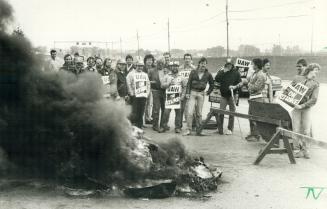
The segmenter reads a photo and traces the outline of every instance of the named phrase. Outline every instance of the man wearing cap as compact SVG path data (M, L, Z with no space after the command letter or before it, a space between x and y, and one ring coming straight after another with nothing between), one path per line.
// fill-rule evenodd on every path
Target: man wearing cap
M227 61L225 65L224 64L224 69L219 71L218 72L214 80L220 84L221 99L220 104L220 109L225 110L226 110L226 106L228 105L231 112L235 112L236 109L235 104L234 98L232 96L231 92L236 93L235 91L242 86L242 83L241 76L238 70L235 69L232 63L232 59L227 59ZM234 125L234 116L229 116L228 128L225 134L227 135L231 135L233 131ZM223 114L219 114L218 133L222 135L223 134L224 134L223 130L224 116Z
M174 104L179 104L175 107L175 132L180 134L182 126L181 113L181 101L185 98L187 82L187 79L180 75L178 70L179 66L179 61L175 61L170 63L171 67L171 72L165 75L162 81L161 86L163 89L172 90L174 91L176 88L177 93L173 94L172 98L168 98L166 101L172 102ZM164 111L162 122L163 124L161 128L160 127L160 132L165 132L165 131L169 130L168 125L169 118L170 114L172 108L170 104L167 104L166 108ZM167 90L166 94L167 96L169 92ZM176 102L174 101L170 101L172 100L176 100Z
M145 109L145 106L146 100L150 93L150 82L148 76L145 72L143 72L144 65L142 62L138 61L136 65L136 69L131 71L127 76L126 80L127 80L128 95L132 98L132 115L131 120L132 124L142 129L143 127L143 117Z
M117 81L117 85L118 93L121 98L125 98L125 100L127 100L128 94L127 90L126 75L127 77L126 70L126 63L123 59L119 59L117 62L116 67Z
M95 58L91 56L92 57L88 57L87 60L87 68L86 66L85 71L90 72L97 72L95 68Z
M207 59L203 57L199 60L197 69L192 71L189 76L186 91L186 98L190 99L188 100L187 127L187 131L182 135L190 135L192 128L193 116L194 112L196 116L195 118L197 131L197 135L202 135L201 132L202 115L202 111L205 95L205 90L208 83L210 87L206 93L208 96L212 91L214 87L214 83L213 78L211 74L206 67L207 63Z

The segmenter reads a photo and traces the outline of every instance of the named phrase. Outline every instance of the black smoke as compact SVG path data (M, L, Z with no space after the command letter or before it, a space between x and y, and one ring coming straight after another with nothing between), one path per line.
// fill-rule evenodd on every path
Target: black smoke
M42 72L29 42L25 37L7 33L7 26L13 19L12 8L7 2L0 0L0 140L0 145L6 153L7 158L27 174L43 177L73 179L86 177L99 178L106 178L116 171L121 169L126 163L124 158L125 154L122 148L129 146L131 125L127 119L128 109L123 105L103 99L102 85L101 80L97 75L90 73L81 74L78 78L74 75L66 72L52 73ZM125 166L123 172L129 173Z

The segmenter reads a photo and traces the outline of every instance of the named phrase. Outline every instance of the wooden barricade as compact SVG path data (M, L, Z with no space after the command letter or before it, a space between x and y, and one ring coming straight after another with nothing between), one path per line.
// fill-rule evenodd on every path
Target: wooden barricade
M235 112L231 112L226 110L222 110L218 108L211 107L208 115L201 127L202 128L211 118L213 116L217 114L223 114L230 115L247 119L254 121L256 125L256 127L260 134L267 143L265 147L261 150L254 163L257 166L265 156L267 154L277 154L287 153L290 161L293 165L296 163L291 145L290 144L289 139L295 136L301 135L291 131L290 131L292 122L290 117L287 111L278 104L274 103L267 103L257 102L249 100L249 102L252 107L252 115ZM279 143L281 139L283 142L283 147L280 148Z

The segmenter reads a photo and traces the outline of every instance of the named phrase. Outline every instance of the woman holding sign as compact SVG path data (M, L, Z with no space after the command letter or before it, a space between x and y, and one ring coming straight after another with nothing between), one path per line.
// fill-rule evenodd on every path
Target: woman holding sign
M315 105L317 101L319 90L319 83L315 79L317 75L321 68L319 64L313 63L306 68L303 74L303 76L306 78L299 83L305 86L309 88L308 89L304 97L298 105L294 104L294 109L292 113L292 121L293 131L305 135L310 135L311 124L311 120L310 115L311 107ZM307 145L304 139L300 138L297 140L300 146L300 151L295 154L295 157L300 157L309 158L309 154L307 149ZM294 84L295 80L291 83Z
M138 61L136 65L136 69L131 71L127 76L126 80L127 80L128 93L131 98L132 104L132 115L131 120L132 124L142 129L143 125L143 117L145 110L145 108L146 100L150 93L150 82L148 76L143 70L144 65L142 62Z
M117 87L117 75L115 71L111 66L111 64L112 60L110 58L106 58L104 61L103 69L102 67L98 72L102 77L103 85L104 83L105 92L104 97L107 98L112 98L119 99L119 97Z

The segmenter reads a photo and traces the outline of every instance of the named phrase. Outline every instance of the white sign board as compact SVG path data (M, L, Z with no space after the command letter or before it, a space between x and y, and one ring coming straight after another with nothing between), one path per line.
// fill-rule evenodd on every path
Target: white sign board
M143 73L136 73L134 74L135 90L135 96L138 97L147 97L149 92L146 91L148 91L147 82L147 75Z
M249 60L238 58L237 58L235 62L235 67L248 68L250 67L251 63L251 61Z
M279 97L280 100L292 107L299 104L307 92L308 91L308 87L300 83L295 84L297 85L292 86L291 84L285 88L282 92Z
M179 75L183 77L185 79L189 79L189 76L191 72L190 70L183 70L179 72Z
M110 81L109 76L103 76L101 77L104 85L110 84Z
M170 109L180 109L181 105L181 85L170 85L166 90L166 97L165 108Z

